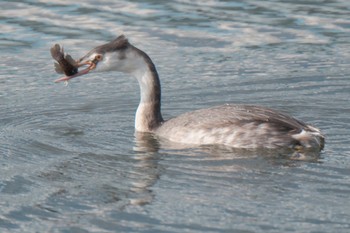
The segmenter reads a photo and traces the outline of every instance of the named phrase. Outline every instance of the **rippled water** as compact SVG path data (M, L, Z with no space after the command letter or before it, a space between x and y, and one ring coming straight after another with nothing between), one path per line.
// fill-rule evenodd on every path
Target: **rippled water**
M40 1L0 1L0 45L2 57L0 61L0 159L0 232L348 232L350 228L349 116L350 34L350 5L347 0L289 1L195 1L84 1L73 3L64 0ZM155 63L161 76L163 93L163 115L167 118L191 110L228 102L258 104L282 110L321 128L326 136L326 147L317 161L308 162L294 161L262 155L258 152L228 151L210 147L179 149L164 145L148 136L139 137L134 135L134 114L139 98L137 82L123 74L118 73L91 75L71 81L68 87L52 82L59 76L54 72L49 50L54 43L60 43L75 57L79 57L92 48L123 33L135 45L148 53Z

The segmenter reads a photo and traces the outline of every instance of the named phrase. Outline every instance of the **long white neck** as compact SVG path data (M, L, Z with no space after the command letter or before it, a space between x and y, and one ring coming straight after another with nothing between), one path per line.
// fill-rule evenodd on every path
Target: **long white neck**
M142 56L138 68L131 72L132 75L137 78L140 88L140 102L136 112L135 121L135 129L140 132L151 132L160 126L163 121L161 113L161 90L160 81L155 66L147 55L141 51L138 52L142 52Z

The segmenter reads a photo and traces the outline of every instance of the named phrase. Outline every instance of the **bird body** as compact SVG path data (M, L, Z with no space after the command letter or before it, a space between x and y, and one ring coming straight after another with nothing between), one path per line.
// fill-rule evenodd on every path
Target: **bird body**
M271 149L280 148L298 148L302 147L309 148L319 148L323 147L323 140L319 130L311 126L309 126L289 116L273 110L257 106L229 104L189 112L164 122L161 126L155 130L156 134L172 141L183 143L204 144L208 145L213 144L217 144L229 146L237 148L267 148Z

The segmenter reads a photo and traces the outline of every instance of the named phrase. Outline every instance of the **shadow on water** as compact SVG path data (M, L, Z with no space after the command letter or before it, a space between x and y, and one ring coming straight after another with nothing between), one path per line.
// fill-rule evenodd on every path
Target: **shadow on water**
M149 133L135 133L135 142L134 151L143 161L140 165L144 163L146 165L143 169L144 174L152 174L153 180L148 180L147 187L144 186L145 190L152 190L154 185L159 180L164 183L164 179L171 183L181 183L185 179L185 184L194 182L193 185L199 183L210 183L214 189L223 185L229 187L234 183L241 182L242 179L249 183L256 179L255 176L261 174L269 174L284 168L296 168L301 167L307 163L321 163L320 158L320 154L312 151L303 154L303 156L295 155L296 152L291 150L275 150L261 149L257 150L243 149L238 149L215 145L195 146L179 144L160 139ZM244 172L250 178L242 178L241 173Z

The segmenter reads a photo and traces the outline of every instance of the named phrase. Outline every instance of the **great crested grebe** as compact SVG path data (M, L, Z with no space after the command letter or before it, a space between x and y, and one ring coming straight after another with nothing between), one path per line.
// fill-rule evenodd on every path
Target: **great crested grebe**
M228 104L189 112L168 120L163 120L161 112L161 89L160 82L156 68L149 56L144 52L130 44L126 37L122 35L108 43L94 48L78 61L79 66L89 66L74 75L60 78L55 82L67 81L72 78L92 72L119 71L130 74L138 80L141 96L135 119L135 128L137 132L149 132L174 142L187 144L204 145L223 145L235 148L268 148L272 149L283 148L288 148L299 151L305 149L320 152L324 146L324 137L318 129L289 116L267 108L256 106Z

